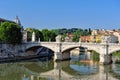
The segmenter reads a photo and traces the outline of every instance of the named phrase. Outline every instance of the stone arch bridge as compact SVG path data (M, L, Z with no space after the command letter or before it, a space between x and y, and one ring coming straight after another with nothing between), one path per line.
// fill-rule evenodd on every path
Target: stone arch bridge
M120 50L120 44L116 43L88 43L74 42L27 42L22 44L22 48L25 52L25 50L30 48L32 47L39 46L43 46L52 50L53 52L54 50L54 60L60 60L69 59L70 57L70 53L69 55L70 50L78 47L84 47L88 49L89 50L94 50L100 54L100 63L104 63L105 64L110 63L111 59L110 54L113 52Z

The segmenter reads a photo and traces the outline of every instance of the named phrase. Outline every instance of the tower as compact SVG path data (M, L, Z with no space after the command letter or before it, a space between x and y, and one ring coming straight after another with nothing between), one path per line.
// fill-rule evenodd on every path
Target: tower
M23 26L22 26L19 18L18 17L17 15L14 21L15 23L21 27L22 38L22 42L24 42L24 30ZM27 35L26 34L26 36L27 36Z
M16 23L21 26L21 23L18 17L19 16L16 16L15 20L15 24Z
M18 16L16 16L15 20L13 21L21 27L21 31L23 34L24 29L22 25L21 26L20 18L19 20Z

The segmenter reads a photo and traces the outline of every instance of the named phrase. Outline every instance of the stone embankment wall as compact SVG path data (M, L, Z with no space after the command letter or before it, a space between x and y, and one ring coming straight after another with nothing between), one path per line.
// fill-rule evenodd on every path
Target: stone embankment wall
M22 46L21 45L17 45L7 44L0 44L0 58L5 58L19 56L25 56L23 49L22 51Z
M0 58L14 58L14 57L22 57L23 56L23 57L32 57L32 56L37 56L37 49L34 50L31 49L31 50L28 50L28 51L23 50L25 49L25 45L22 44L19 44L19 45L12 45L12 44L0 44ZM41 50L42 52L41 53L47 53L46 49L45 51L44 50ZM42 55L42 54L41 54ZM44 54L43 55L44 55Z

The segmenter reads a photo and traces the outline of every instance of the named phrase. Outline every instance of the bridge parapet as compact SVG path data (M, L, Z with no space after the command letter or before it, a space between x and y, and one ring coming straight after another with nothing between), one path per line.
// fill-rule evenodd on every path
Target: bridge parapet
M60 47L60 44L62 43L58 42L26 42L28 43L24 43L26 47L24 48L26 49L36 46L42 46L50 49L55 52L58 52Z

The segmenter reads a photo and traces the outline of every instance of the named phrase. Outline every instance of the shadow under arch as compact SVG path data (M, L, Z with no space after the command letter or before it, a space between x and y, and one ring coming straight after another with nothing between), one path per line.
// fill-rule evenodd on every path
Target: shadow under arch
M73 47L63 50L62 53L63 53L67 51L70 51L76 48L79 48L79 46L75 46L77 47Z
M116 49L112 51L108 54L111 54L115 52L120 52L120 49Z
M112 62L115 63L120 63L120 50L119 49L114 51L113 51L110 53L109 54L110 57Z
M33 46L25 50L25 52L32 51L33 53L33 55L39 55L43 53L49 55L50 53L50 56L54 56L54 51L47 47L43 46ZM39 49L41 50L38 50ZM29 54L29 53L28 52L28 54Z
M35 50L43 47L48 49L54 52L53 50L47 47L43 46L33 46L27 49L25 49L25 52L31 50Z
M109 55L112 54L116 53L120 54L120 49L116 49L118 50L115 50L109 53Z
M73 50L73 49L77 48L82 49L91 50L92 52L92 50L98 53L99 55L100 53L100 52L96 50L91 47L92 48L88 47L90 48L82 46L81 46L73 46L75 47L71 47L64 50L61 52L63 53L67 51Z

